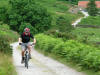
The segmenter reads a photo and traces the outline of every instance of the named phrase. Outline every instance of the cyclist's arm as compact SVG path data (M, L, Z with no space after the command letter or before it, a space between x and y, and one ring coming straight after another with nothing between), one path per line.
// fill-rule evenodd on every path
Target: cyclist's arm
M20 44L22 41L22 39L20 38L18 40Z
M22 43L22 34L21 34L18 40L19 43Z
M32 34L31 33L31 37L33 40L34 45L36 42L36 40Z
M36 39L34 37L33 39L33 43L35 44L36 43Z

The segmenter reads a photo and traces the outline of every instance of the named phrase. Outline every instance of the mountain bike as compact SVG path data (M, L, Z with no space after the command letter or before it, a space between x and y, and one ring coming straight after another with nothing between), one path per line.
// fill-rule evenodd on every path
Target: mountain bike
M24 59L25 66L28 70L28 62L30 58L29 51L27 46L25 46L25 50L24 55L25 58ZM34 45L35 44L31 44L30 46ZM20 45L22 45L21 43Z

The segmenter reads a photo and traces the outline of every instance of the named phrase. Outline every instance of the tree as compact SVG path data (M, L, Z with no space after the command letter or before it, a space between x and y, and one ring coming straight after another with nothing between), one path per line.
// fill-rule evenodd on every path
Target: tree
M29 28L30 29L30 33L35 34L36 34L37 30L29 23L22 23L19 28L19 33L23 33L25 28Z
M89 15L94 16L96 16L98 14L98 10L96 4L95 5L95 0L90 0L90 3L89 1L87 9L89 14Z
M70 32L73 28L70 21L68 21L70 20L65 18L61 16L57 19L56 23L59 31L62 32Z
M51 27L51 23L52 19L50 14L47 10L47 9L38 4L33 0L10 0L9 2L11 6L11 7L8 13L7 12L7 16L5 15L7 17L7 21L5 18L6 23L10 25L10 28L14 30L19 31L19 28L22 23L24 24L25 23L30 23L34 28L37 32L35 33L42 32L47 30Z

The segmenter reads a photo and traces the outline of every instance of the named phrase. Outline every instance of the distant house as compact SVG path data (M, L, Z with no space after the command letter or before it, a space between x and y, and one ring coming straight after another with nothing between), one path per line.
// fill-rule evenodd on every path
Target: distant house
M79 1L78 3L78 7L85 8L87 8L87 6L89 2L90 1ZM97 8L100 8L100 1L96 1L95 4L96 2Z

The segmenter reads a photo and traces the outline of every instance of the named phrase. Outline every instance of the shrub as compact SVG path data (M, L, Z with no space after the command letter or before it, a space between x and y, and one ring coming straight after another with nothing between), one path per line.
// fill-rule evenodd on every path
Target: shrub
M22 33L26 27L29 28L31 33L34 34L37 32L35 28L29 23L22 23L19 29L19 32Z
M95 3L96 0L89 0L90 2L89 1L87 9L89 14L89 15L94 16L96 16L98 13L98 9L96 4Z
M7 21L7 8L5 7L0 7L0 21L4 21L4 23L6 19Z
M0 52L1 52L11 55L12 54L12 50L7 39L5 38L8 38L4 36L0 36Z
M70 32L73 28L71 24L71 23L68 18L65 18L61 16L57 19L56 23L57 23L58 30L61 32Z
M62 40L61 39L49 38L51 37L43 34L40 34L35 37L39 40L37 40L37 44L36 47L38 47L43 50L47 52L51 52L54 47L59 43L61 43ZM40 37L41 37L41 38L40 39ZM44 39L44 37L45 37L45 38ZM41 40L43 41L40 41Z
M67 32L68 33L64 32L60 32L54 29L53 29L46 31L45 34L51 36L55 37L56 38L61 38L65 41L66 40L72 39L76 39L76 36L74 34Z
M49 53L53 53L53 54L61 57L68 61L68 60L71 61L72 61L78 64L83 67L90 69L94 69L95 71L99 71L100 67L100 57L99 53L100 55L100 50L96 49L98 48L92 47L90 46L79 42L74 40L69 40L64 42L60 39L51 37L43 34L38 34L37 36L36 34L37 42L36 47L45 52L48 54Z
M9 12L3 11L7 13L7 15L4 15L7 19L2 20L4 21L8 24L10 25L11 29L18 31L21 24L24 23L30 23L34 28L37 32L42 32L49 29L51 25L51 16L49 12L47 12L47 10L40 5L38 4L33 0L10 0L9 3L11 6L11 10L10 8Z
M10 29L9 25L5 24L1 24L3 25L0 25L0 36L3 36L7 41L11 43L12 42L16 42L14 41L18 40L18 33L11 30Z

